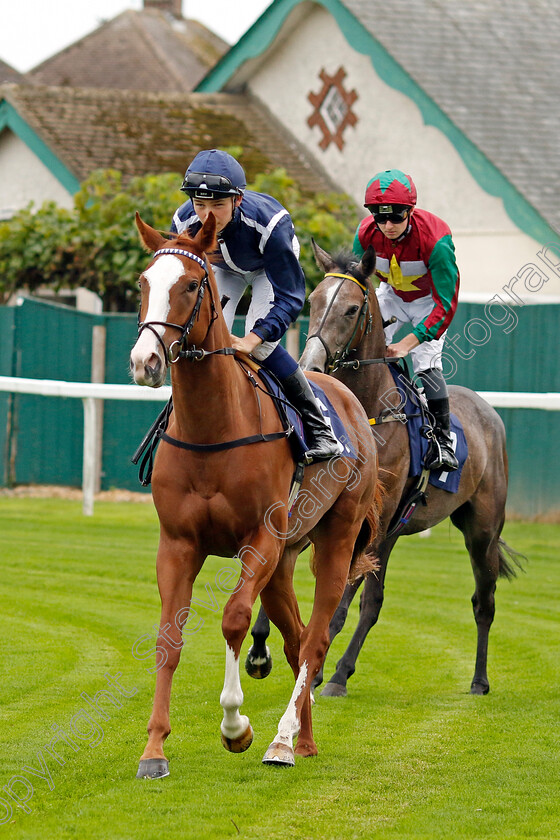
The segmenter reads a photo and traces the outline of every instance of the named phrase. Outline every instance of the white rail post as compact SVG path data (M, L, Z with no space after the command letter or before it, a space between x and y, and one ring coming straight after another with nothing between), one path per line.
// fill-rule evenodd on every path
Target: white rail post
M92 347L91 380L94 383L105 383L105 377L106 327L97 325L92 328ZM96 420L96 439L95 444L96 448L95 455L95 492L98 493L101 488L102 456L103 442L103 419L104 401L100 399L95 402Z
M94 511L94 502L97 459L97 431L98 421L97 400L91 397L82 398L84 413L83 469L82 483L83 497L83 515L92 516Z

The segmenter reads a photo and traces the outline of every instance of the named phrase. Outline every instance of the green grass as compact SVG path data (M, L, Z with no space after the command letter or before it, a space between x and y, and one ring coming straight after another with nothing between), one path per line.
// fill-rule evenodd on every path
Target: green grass
M156 782L134 780L144 743L153 690L152 657L141 659L151 643L132 648L160 619L154 564L158 533L156 516L150 505L97 503L94 518L83 518L79 502L4 498L0 500L2 678L0 689L3 758L0 789L23 772L33 786L27 813L13 803L13 821L0 825L0 838L78 838L82 840L221 840L225 838L350 840L355 838L410 839L560 838L560 753L558 741L560 576L558 572L559 525L508 523L503 536L529 559L526 572L511 583L500 581L489 658L490 695L476 698L467 693L474 668L475 628L471 610L472 576L460 533L444 522L429 539L402 538L392 555L381 619L367 639L346 699L319 698L314 710L314 729L320 753L316 759L298 759L293 770L265 767L260 763L290 696L292 682L277 632L270 635L275 667L267 681L253 682L243 672L244 706L256 732L252 748L242 755L230 755L221 747L219 694L223 683L224 650L219 613L199 605L200 630L188 638L174 683L171 708L173 732L167 743L171 776ZM53 781L32 774L25 766L40 769L37 752L54 737L53 724L68 734L73 723L83 737L75 750L60 742L61 765L43 751ZM108 687L104 674L117 675L130 696L117 694L122 705L102 704L103 718L82 698ZM211 585L221 607L226 597L215 587L214 574L228 562L211 557L197 582L196 595L210 604L204 584ZM357 603L330 653L326 670L328 676L354 630ZM309 614L313 585L305 560L298 565L297 580L304 616ZM24 798L24 785L13 781L13 790ZM0 800L0 820L6 809Z

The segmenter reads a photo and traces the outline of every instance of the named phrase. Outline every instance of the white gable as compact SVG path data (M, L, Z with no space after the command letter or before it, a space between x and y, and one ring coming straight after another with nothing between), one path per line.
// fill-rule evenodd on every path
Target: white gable
M520 230L505 211L502 200L486 192L472 176L452 142L437 128L425 123L419 108L412 99L384 82L376 72L369 56L359 53L350 46L332 15L316 4L307 16L301 15L297 27L287 27L259 61L253 63L247 83L250 90L320 163L334 182L361 206L366 183L376 171L388 168L400 168L412 176L417 186L420 206L441 216L452 228L462 280L462 291L469 293L487 293L489 298L506 284L528 263L538 263L536 256L541 244ZM348 125L342 133L342 150L332 141L322 149L323 130L307 123L316 109L307 96L320 93L326 76L335 78L341 67L345 71L342 86L345 92L358 94L350 108L357 119L354 125ZM541 289L543 295L560 295L560 279L552 273ZM337 101L331 113L337 118Z
M73 200L70 194L23 141L9 129L5 129L0 135L0 219L10 218L16 211L26 207L29 202L34 201L37 209L43 201L51 200L64 207L69 208L73 207Z

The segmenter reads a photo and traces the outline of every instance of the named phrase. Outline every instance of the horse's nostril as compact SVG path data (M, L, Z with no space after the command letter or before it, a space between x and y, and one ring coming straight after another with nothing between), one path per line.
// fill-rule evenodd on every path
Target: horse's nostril
M322 368L316 365L312 365L309 369L311 372L322 373L324 372Z

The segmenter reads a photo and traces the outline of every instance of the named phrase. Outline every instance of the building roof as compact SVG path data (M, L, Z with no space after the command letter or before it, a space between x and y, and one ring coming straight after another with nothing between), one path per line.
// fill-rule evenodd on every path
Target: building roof
M242 148L240 159L250 180L259 172L268 172L283 166L305 192L331 191L334 187L319 167L293 140L260 104L244 94L184 94L37 86L1 85L0 90L0 109L4 107L5 123L41 155L42 147L66 168L69 182L82 181L98 168L113 168L122 171L125 177L164 172L182 173L198 151L205 148L237 146ZM44 158L46 165L53 170L53 160Z
M558 198L558 184L560 180L560 79L560 18L557 0L503 0L458 2L454 0L394 0L389 4L371 0L344 0L344 5L438 105L453 122L555 228L560 232L560 202Z
M560 57L560 18L556 0L437 0L392 0L391 4L377 0L317 0L317 4L304 0L274 0L255 24L197 86L200 91L233 89L243 83L255 65L255 56L263 57L290 14L308 14L319 4L332 14L352 47L371 56L373 66L386 83L408 95L418 105L426 123L437 126L451 140L472 174L486 190L502 197L509 213L515 206L514 220L521 227L529 226L532 231L560 231L560 202L556 199L560 177Z
M26 77L10 65L0 59L0 84L4 83L25 84L26 82Z
M104 88L149 91L191 91L208 71L228 49L226 42L199 22L180 18L154 8L145 8L139 11L127 10L32 69L27 75L32 83L57 86Z

